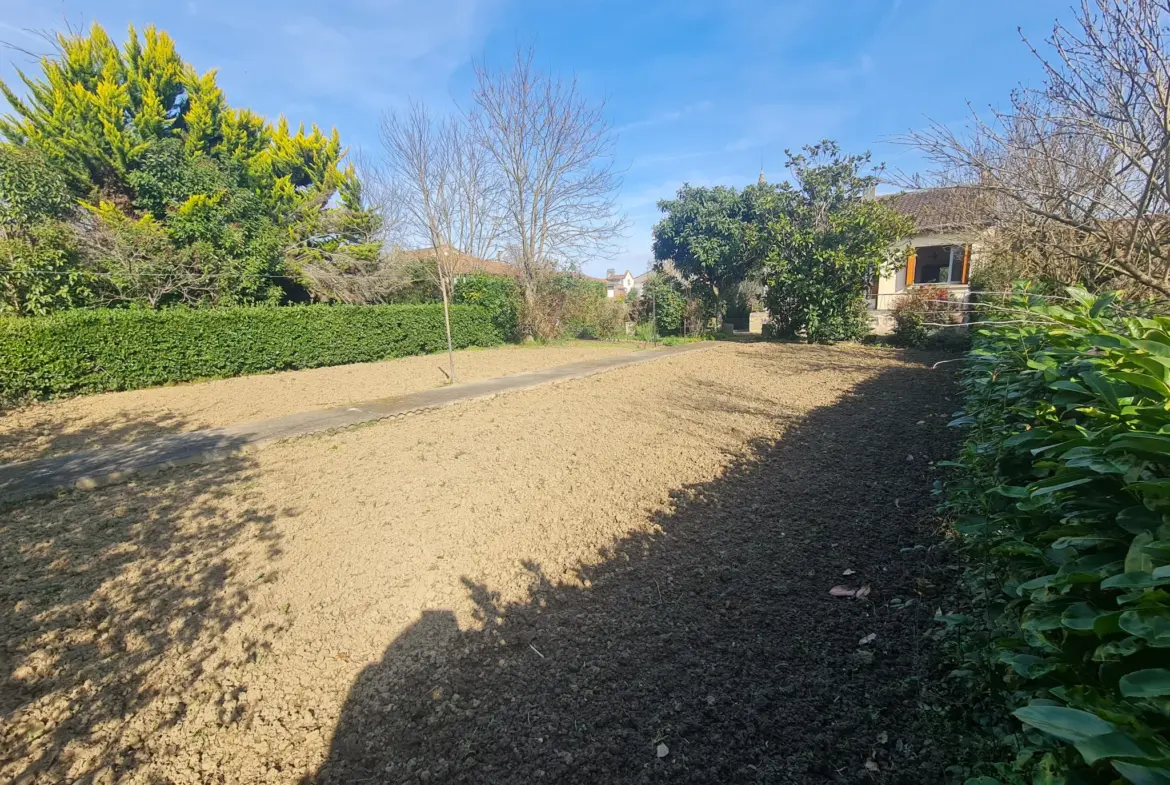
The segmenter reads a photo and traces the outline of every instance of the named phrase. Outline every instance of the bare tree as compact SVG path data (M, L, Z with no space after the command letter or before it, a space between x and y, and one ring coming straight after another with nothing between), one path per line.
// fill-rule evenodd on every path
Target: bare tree
M1043 88L1016 90L1008 110L983 117L974 112L968 129L959 132L936 123L902 139L924 151L935 169L922 184L952 185L976 192L972 220L995 225L998 244L1009 253L1055 261L1058 275L1078 275L1083 282L1123 279L1170 297L1170 62L1167 51L1170 0L1081 0L1074 26L1056 25L1050 41L1052 55L1046 56L1028 44L1045 69Z
M380 153L358 148L347 155L361 185L365 208L377 217L378 239L386 249L404 248L409 239L410 230L406 208L406 199L399 184L387 169Z
M423 104L413 103L405 113L388 113L382 118L381 133L386 170L400 199L411 234L425 242L434 255L433 268L442 297L449 355L450 382L455 381L450 314L450 305L455 279L468 271L474 260L491 254L500 235L499 189L491 161L470 130L467 118L455 115L437 121Z
M483 63L476 64L473 103L477 110L470 118L478 142L488 151L502 181L502 199L509 245L524 276L526 303L530 310L536 306L537 284L543 272L558 267L576 269L587 254L603 256L613 253L612 241L621 234L625 224L617 211L616 198L622 180L614 170L613 151L615 138L604 116L604 103L592 103L580 93L575 79L564 80L536 69L532 49L517 51L510 70L492 71Z

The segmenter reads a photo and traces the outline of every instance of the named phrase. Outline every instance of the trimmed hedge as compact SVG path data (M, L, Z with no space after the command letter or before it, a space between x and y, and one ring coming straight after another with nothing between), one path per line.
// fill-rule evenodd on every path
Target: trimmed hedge
M0 400L7 402L141 388L211 378L222 378L273 371L322 367L436 352L446 349L442 305L313 306L206 309L67 311L52 316L0 320ZM455 348L496 345L504 341L488 310L469 306L453 306L450 313Z
M472 305L487 309L492 315L492 319L504 340L510 341L519 340L519 316L522 304L522 294L518 281L512 277L483 273L473 273L456 279L453 294L453 301L457 304Z

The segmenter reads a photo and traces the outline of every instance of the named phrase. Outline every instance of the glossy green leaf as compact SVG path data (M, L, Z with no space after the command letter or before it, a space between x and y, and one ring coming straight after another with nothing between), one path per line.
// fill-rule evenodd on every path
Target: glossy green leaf
M1138 759L1156 761L1164 758L1165 750L1149 739L1136 739L1125 733L1116 732L1088 738L1074 745L1089 765L1101 759Z
M1061 537L1054 541L1050 547L1054 549L1062 549L1072 547L1091 547L1108 544L1112 544L1118 541L1110 537L1092 536L1071 536L1069 537Z
M1170 396L1170 387L1161 379L1147 374L1131 372L1114 371L1111 375L1131 385L1143 388L1154 392L1165 398Z
M1170 608L1140 608L1122 613L1119 622L1121 629L1131 635L1145 640L1148 645L1159 648L1170 647Z
M1170 461L1170 436L1150 433L1125 433L1117 436L1110 440L1110 448L1127 450L1165 458Z
M1160 499L1170 497L1170 480L1152 480L1136 482L1127 487L1131 490L1159 497Z
M1125 590L1150 588L1162 585L1170 584L1170 576L1158 577L1152 573L1142 572L1129 572L1110 577L1101 582L1101 589L1120 589Z
M1150 340L1133 340L1130 344L1136 348L1144 350L1157 357L1170 359L1170 345Z
M1132 540L1125 559L1125 573L1148 573L1153 571L1153 561L1150 555L1145 552L1145 547L1153 541L1153 535L1148 531L1143 531L1135 536Z
M1034 497L1053 493L1088 483L1094 481L1095 477L1085 477L1071 478L1058 477L1033 484L1030 488L1030 495Z
M1143 531L1156 527L1161 521L1161 516L1141 505L1135 505L1122 510L1116 516L1117 524L1132 534L1139 534Z
M1135 671L1122 677L1119 686L1121 693L1126 697L1144 698L1170 695L1170 670L1158 668Z
M989 493L995 493L1010 498L1026 498L1028 495L1028 489L1025 487L1000 485L990 489Z
M1117 727L1085 711L1059 706L1032 704L1012 712L1014 716L1027 724L1064 741L1076 744L1090 738L1116 732Z
M1103 644L1095 650L1092 659L1096 662L1103 662L1116 661L1133 654L1142 649L1144 645L1140 639L1135 637L1129 637L1118 641L1111 641Z
M1112 765L1117 772L1123 776L1133 785L1170 785L1170 767L1162 766L1145 766L1129 762L1112 761Z
M1079 631L1093 631L1095 623L1102 613L1086 602L1079 602L1065 608L1061 616L1061 624L1067 628Z
M1120 398L1125 396L1128 391L1121 385L1113 382L1100 372L1091 371L1083 374L1083 380L1111 410L1117 410L1120 405Z
M1087 395L1091 393L1086 387L1076 382L1069 380L1060 380L1048 385L1054 389Z
M1118 292L1108 292L1098 297L1089 310L1089 317L1096 318L1102 313L1111 305L1118 296Z

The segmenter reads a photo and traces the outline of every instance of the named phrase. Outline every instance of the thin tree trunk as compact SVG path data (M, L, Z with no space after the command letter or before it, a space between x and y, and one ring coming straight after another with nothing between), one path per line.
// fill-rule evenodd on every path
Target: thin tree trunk
M440 281L440 287L442 292L446 335L448 348L449 362L449 375L451 384L456 383L453 354L453 343L450 319L449 302L447 287L447 281L444 276Z

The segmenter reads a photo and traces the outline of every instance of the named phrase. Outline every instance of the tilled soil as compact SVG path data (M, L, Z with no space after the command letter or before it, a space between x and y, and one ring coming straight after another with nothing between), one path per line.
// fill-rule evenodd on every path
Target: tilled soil
M405 394L438 387L446 383L447 358L445 354L403 358L389 361L259 375L181 385L79 397L0 412L0 463L22 461L182 432L229 425ZM508 346L455 352L457 381L466 382L542 369L575 362L634 351L640 344L576 341L549 346Z
M937 591L951 572L935 558L931 462L949 453L949 375L873 348L719 344L703 351L331 436L289 442L231 462L22 506L0 514L0 665L10 676L0 693L0 782L209 782L923 783L942 781L948 752L922 735L919 682L936 669L936 653L925 636L933 606L893 603ZM837 584L872 588L864 601L829 596Z

